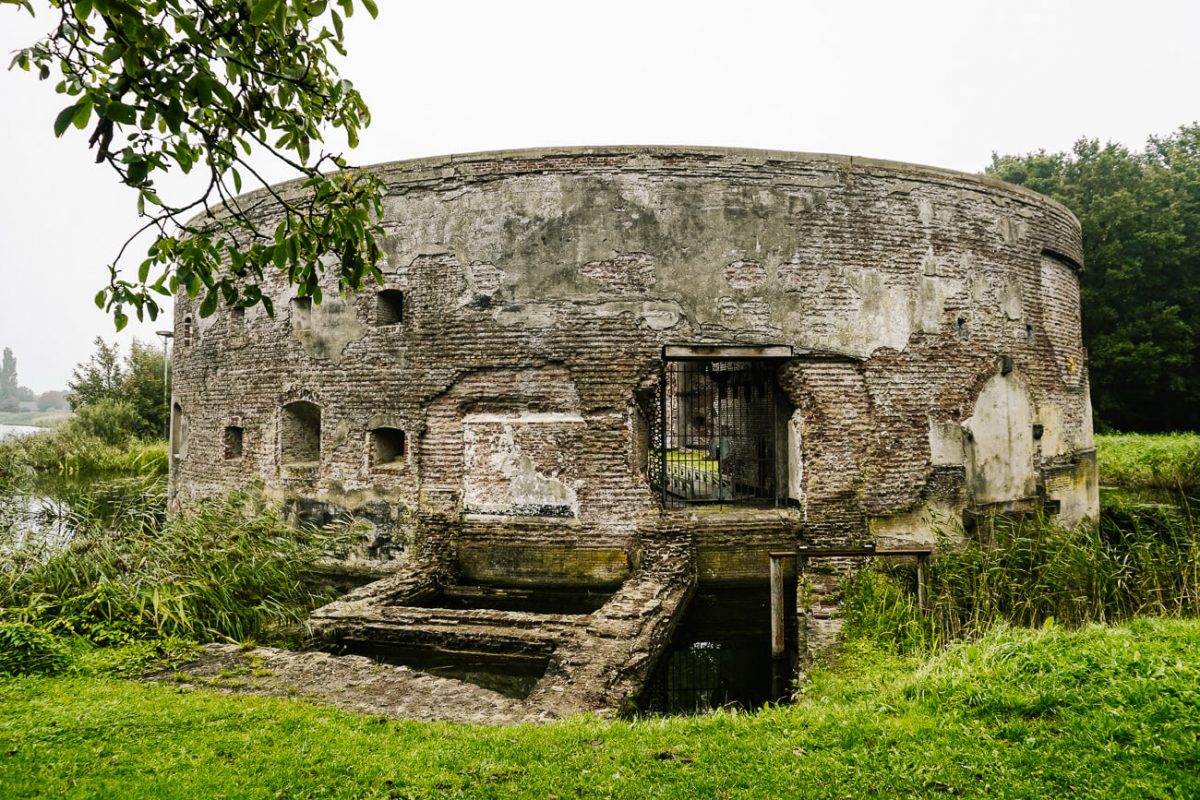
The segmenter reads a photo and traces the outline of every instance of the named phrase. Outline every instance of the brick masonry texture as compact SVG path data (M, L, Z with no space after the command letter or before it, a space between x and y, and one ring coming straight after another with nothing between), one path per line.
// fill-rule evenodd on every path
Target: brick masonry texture
M1085 351L1080 340L1078 272L1082 261L1079 225L1069 211L1038 195L979 176L851 157L699 148L616 147L486 153L388 164L373 168L387 183L385 285L342 296L329 284L322 305L296 304L281 277L268 285L278 316L256 309L199 319L193 300L177 298L174 400L185 420L173 427L172 493L177 507L259 482L270 497L356 512L376 526L360 556L400 565L431 556L475 579L615 585L637 569L644 537L687 536L701 580L763 580L769 549L806 544L929 541L935 526L968 510L1019 509L1049 498L1071 524L1098 511ZM643 397L658 381L663 345L791 345L794 353L776 374L792 410L789 502L786 508L754 510L665 509L648 482ZM404 431L404 451L387 464L375 464L372 430L383 427ZM377 290L403 292L402 319L380 314ZM225 429L242 428L241 456L227 458ZM314 462L303 456L313 435L320 445Z

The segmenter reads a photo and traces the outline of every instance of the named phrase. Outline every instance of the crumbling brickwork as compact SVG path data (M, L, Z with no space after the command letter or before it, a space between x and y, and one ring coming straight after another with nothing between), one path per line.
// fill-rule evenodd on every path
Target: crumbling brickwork
M968 509L1024 508L1047 498L1072 523L1097 512L1097 497L1086 364L1079 328L1080 229L1072 214L1044 197L979 176L860 158L735 150L637 147L487 153L395 163L375 168L387 184L385 285L342 297L327 285L323 304L295 301L281 279L268 288L278 312L273 320L258 308L201 319L187 297L176 300L175 413L172 481L177 504L261 482L270 495L359 512L379 528L369 555L404 563L433 548L445 563L478 580L616 584L638 567L644 533L688 530L701 580L751 580L765 577L768 551L801 543L929 540L933 526ZM649 480L647 402L659 378L665 345L785 346L792 356L771 363L788 404L787 487L780 508L666 508Z

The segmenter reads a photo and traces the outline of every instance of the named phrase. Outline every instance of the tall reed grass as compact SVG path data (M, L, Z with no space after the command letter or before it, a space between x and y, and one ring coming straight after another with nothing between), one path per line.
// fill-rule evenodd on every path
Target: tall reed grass
M843 597L847 637L875 640L900 653L930 651L958 638L978 636L999 622L1036 627L1052 622L1069 626L1122 620L1139 615L1195 615L1200 613L1200 524L1186 499L1181 497L1178 505L1117 501L1104 508L1098 525L1067 529L1046 517L996 519L973 534L952 531L941 533L938 551L931 560L926 613L917 606L915 569L908 565L877 563L859 571L845 586Z
M55 550L28 541L2 555L5 566L0 572L0 620L36 624L56 632L79 635L104 646L150 637L180 637L195 640L266 640L280 635L329 597L309 587L304 579L319 559L344 545L348 532L298 528L286 523L277 509L261 506L247 494L239 494L165 520L165 482L161 479L140 479L134 486L89 490L70 503L74 535L66 547Z

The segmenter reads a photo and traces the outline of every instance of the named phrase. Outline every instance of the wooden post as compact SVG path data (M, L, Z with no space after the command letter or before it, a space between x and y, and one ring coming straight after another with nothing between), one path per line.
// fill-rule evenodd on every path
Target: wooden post
M781 659L786 655L785 642L785 616L784 589L782 554L770 553L770 598L771 620L771 654L773 659Z
M928 612L928 594L927 590L928 572L928 566L929 554L921 554L917 556L917 582L918 604L921 611Z
M798 662L800 671L805 673L810 665L808 644L809 624L811 605L807 574L809 560L806 554L807 548L802 546L798 549L797 566L797 622L798 644Z

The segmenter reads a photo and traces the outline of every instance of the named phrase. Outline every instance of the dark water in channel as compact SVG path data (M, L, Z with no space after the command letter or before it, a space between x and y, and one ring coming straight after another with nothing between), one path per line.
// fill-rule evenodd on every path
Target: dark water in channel
M696 593L668 648L653 673L639 701L639 709L652 713L687 714L723 707L754 708L784 699L795 667L797 647L795 623L785 625L787 657L778 663L771 657L769 586L765 583L741 587L701 587ZM793 579L785 583L785 620L795 620L795 583Z

